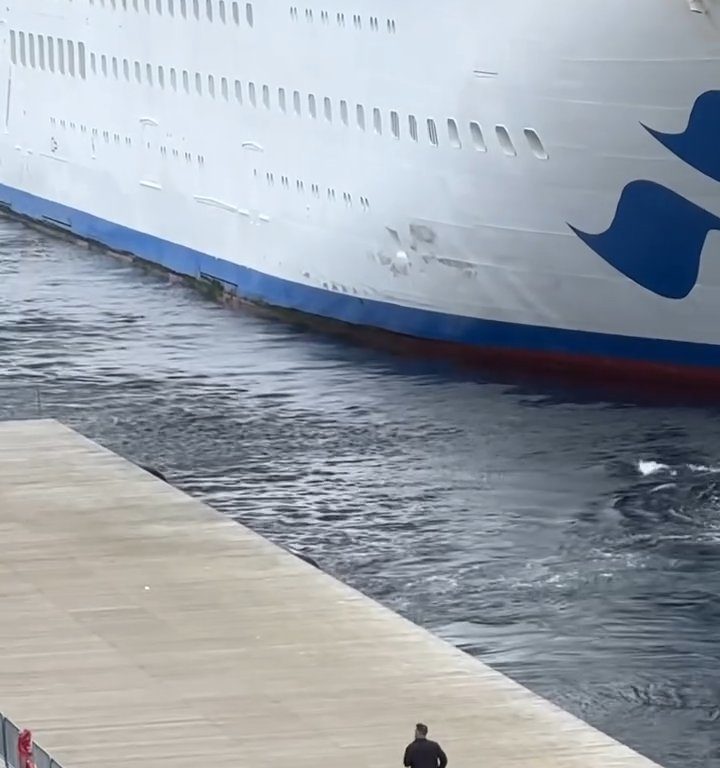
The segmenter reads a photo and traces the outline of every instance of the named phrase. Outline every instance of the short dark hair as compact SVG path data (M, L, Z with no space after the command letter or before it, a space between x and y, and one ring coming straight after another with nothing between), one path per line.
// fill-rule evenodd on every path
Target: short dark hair
M424 736L426 736L428 732L428 726L422 723L417 723L416 726L416 731Z

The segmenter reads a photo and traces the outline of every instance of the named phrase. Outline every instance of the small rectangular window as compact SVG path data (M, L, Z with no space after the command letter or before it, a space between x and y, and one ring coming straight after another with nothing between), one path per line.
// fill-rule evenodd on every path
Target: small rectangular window
M37 39L38 49L38 64L41 69L45 70L46 65L45 54L45 39L43 35L38 35Z
M130 63L125 57L123 60L123 74L126 81L130 81Z
M416 142L418 141L418 130L417 121L414 115L408 115L408 129L409 135L412 140Z
M263 85L262 92L263 103L266 109L270 109L270 91L268 85Z
M534 155L539 159L544 160L549 159L549 156L539 136L535 130L528 128L524 128L524 134Z
M174 4L174 0L167 0L168 7L168 11L171 17L173 17L175 9Z
M142 82L142 75L141 66L140 62L136 61L134 63L134 68L135 78L138 84Z
M19 55L20 61L22 65L26 65L27 62L26 57L26 49L25 32L19 32Z
M219 16L222 23L226 23L226 11L225 4L224 0L219 0Z
M248 96L251 106L255 107L257 103L256 96L256 91L254 83L250 82L248 85Z
M213 11L212 0L206 0L206 14L208 21L212 22L213 20Z
M170 69L170 85L173 91L177 91L177 73L174 67Z
M348 106L346 100L340 100L340 112L341 120L344 125L348 125Z
M502 125L496 125L495 129L498 140L504 153L508 156L516 156L517 153L508 131L506 127Z
M183 70L182 75L183 89L185 93L189 93L190 89L190 84L189 73L187 70Z
M28 43L29 63L31 67L35 68L36 64L35 49L35 37L33 33L28 33Z
M238 103L242 103L243 99L242 98L242 88L241 81L235 79L234 85L234 89L235 97Z
M148 84L152 86L154 78L153 73L153 68L151 64L147 64L146 67L146 79Z
M239 5L238 2L232 2L232 14L233 20L236 25L239 25L240 21Z
M113 56L112 59L112 71L113 75L117 80L119 73L119 63L117 57Z
M156 0L156 12L161 15L163 11L162 6L162 0Z
M451 147L458 149L462 147L462 146L456 122L454 119L449 118L447 121L448 134L449 140Z
M223 77L221 79L221 94L223 99L227 101L229 96L228 82L227 78Z
M199 2L199 0L193 0L193 14L195 18L195 19L199 19L200 15Z
M365 130L365 116L364 107L360 104L356 104L356 113L357 125L360 130Z
M246 3L246 19L249 26L253 28L254 24L253 7L251 3Z
M309 112L312 118L316 118L317 116L316 100L314 94L308 94L308 106Z
M438 146L438 138L436 125L433 119L427 118L427 125L428 135L430 142L433 146Z
M158 83L161 88L164 88L165 83L164 72L164 68L160 65L158 65L157 70L157 75Z
M75 43L71 40L67 40L67 65L68 73L74 77L75 77Z
M79 74L82 79L86 79L86 50L84 42L78 42L77 47L78 70Z
M16 34L15 30L11 30L10 33L11 63L16 64L17 62L17 43Z
M294 111L297 116L301 115L301 95L296 89L293 93L293 101Z
M49 68L53 73L55 70L55 42L53 37L48 37L47 41L48 45L48 64Z
M57 45L58 69L61 74L65 74L65 41L61 38L57 38Z
M391 133L394 138L399 139L400 137L400 125L399 116L396 111L390 111L390 121Z
M208 92L210 96L214 98L215 96L215 83L213 75L208 75Z
M278 101L279 107L281 111L286 112L286 94L284 88L278 88Z
M196 93L198 94L202 94L202 77L200 73L195 73L195 85Z
M180 12L183 19L187 19L187 0L180 0Z
M323 101L324 107L324 114L325 118L328 122L332 122L332 105L331 101L329 97L325 97Z
M381 135L382 133L382 119L380 110L377 108L373 108L373 124L374 130L376 134Z
M97 74L97 62L96 55L93 51L90 55L90 60L91 70L93 74Z

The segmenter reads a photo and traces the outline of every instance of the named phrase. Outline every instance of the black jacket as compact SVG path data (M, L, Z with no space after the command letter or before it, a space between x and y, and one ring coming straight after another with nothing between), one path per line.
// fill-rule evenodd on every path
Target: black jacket
M446 768L447 764L447 757L438 743L424 738L416 739L406 748L403 763L406 768Z

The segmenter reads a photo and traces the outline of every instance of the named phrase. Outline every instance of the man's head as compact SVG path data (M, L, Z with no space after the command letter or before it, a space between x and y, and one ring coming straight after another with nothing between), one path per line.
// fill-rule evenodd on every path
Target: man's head
M419 739L423 739L427 737L428 729L427 725L421 723L417 723L415 727L415 737Z

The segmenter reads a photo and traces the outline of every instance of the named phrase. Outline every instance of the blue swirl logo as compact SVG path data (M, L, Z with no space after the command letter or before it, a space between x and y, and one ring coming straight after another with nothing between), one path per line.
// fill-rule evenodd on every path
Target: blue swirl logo
M597 234L590 234L568 225L595 253L614 268L647 290L666 298L679 300L688 296L697 283L702 251L709 232L720 229L720 219L664 186L650 181L638 180L630 183L623 189L613 221L607 231ZM686 130L679 134L664 134L642 125L648 132L681 160L712 179L720 182L720 91L711 91L700 96L693 107Z

